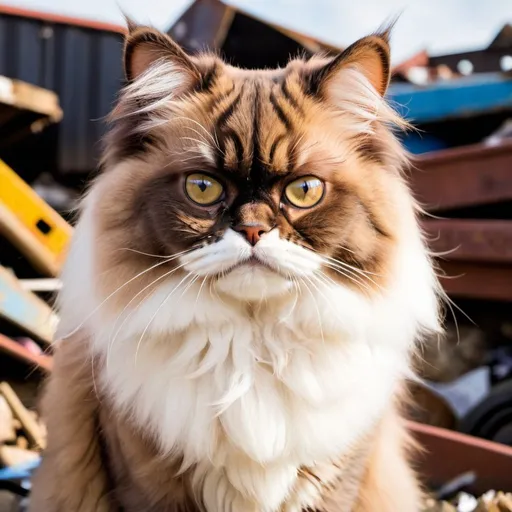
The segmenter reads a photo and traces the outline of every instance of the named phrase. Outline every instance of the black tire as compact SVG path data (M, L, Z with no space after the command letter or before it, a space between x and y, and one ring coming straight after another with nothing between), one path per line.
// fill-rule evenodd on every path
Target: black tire
M492 388L488 396L473 408L461 421L461 431L465 433L493 441L512 446L512 380L507 380Z

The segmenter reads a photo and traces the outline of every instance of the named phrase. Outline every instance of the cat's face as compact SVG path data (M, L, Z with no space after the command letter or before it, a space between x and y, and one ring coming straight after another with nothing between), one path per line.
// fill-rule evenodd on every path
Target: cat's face
M189 58L166 36L145 28L133 28L127 40L126 67L130 81L112 117L114 123L106 153L100 205L97 263L105 273L105 290L113 289L115 279L125 280L155 264L155 257L170 257L166 265L158 265L144 276L145 283L161 278L171 269L193 279L212 282L218 291L241 299L258 300L292 291L299 281L312 288L335 282L368 294L386 284L387 270L399 241L399 203L403 188L398 172L403 164L403 153L385 124L401 122L382 100L389 78L388 44L385 36L373 36L363 39L334 60L294 60L284 69L272 71L249 71L236 69L211 56Z

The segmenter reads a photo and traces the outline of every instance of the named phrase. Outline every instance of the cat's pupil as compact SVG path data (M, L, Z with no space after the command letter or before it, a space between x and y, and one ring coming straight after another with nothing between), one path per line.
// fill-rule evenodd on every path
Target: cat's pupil
M201 180L198 184L199 189L200 187L201 192L204 192L207 188L207 182L206 184L205 180Z
M308 192L309 188L308 182L306 181L305 181L302 186L302 188L304 192L304 196L306 196Z

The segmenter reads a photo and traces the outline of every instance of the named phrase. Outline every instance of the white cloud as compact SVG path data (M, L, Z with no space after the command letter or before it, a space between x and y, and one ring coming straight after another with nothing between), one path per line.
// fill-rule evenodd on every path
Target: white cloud
M356 0L256 0L228 0L231 4L243 7L256 15L345 47L357 38L373 31L385 20L403 12L393 34L393 46L394 60L399 61L424 48L434 54L485 47L505 22L512 22L512 0ZM190 4L190 0L89 0L80 2L68 0L10 0L12 5L107 21L115 23L122 23L121 7L140 22L149 22L162 29L166 29L179 14Z

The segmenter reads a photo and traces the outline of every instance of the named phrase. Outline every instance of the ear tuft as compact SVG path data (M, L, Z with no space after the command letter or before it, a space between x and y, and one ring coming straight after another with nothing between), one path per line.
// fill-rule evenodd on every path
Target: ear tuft
M390 52L389 41L391 26L383 31L363 38L355 42L336 57L320 68L313 71L308 80L313 93L321 93L338 74L349 68L354 68L363 75L378 93L382 96L386 93L390 79Z
M132 21L127 18L128 32L125 42L124 55L124 64L126 77L128 81L132 81L136 79L150 68L158 61L166 61L174 63L177 69L186 75L190 82L200 79L200 74L196 66L193 61L178 44L173 41L168 35L150 27L137 25Z
M395 26L400 18L400 14L399 14L393 18L389 19L380 26L374 34L376 36L382 39L389 45L390 43L391 36Z
M132 33L133 32L137 29L138 25L128 14L124 13L123 15L125 20L126 26L127 24L128 33Z

